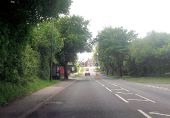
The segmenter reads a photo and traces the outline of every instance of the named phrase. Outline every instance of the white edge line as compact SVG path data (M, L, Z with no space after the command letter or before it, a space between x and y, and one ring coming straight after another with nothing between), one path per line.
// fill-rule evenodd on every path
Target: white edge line
M138 96L151 102L156 103L155 101L149 99L138 94L135 94Z
M145 116L147 118L153 118L147 114L143 111L139 109L138 108L138 112L139 112Z
M126 103L127 103L129 102L117 94L115 94L115 95Z
M165 114L153 112L148 112L151 114L159 115L166 116L170 116L169 114Z

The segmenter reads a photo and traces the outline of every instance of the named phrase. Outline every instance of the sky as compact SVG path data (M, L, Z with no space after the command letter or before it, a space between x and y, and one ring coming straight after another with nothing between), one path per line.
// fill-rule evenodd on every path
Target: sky
M162 32L166 32L170 33L170 0L72 0L73 2L70 10L70 14L73 14L83 16L85 19L90 20L89 30L92 32L94 38L97 34L99 30L100 32L104 27L108 26L117 27L121 27L125 28L129 30L135 30L137 34L138 33L139 37L143 37L149 32L153 30L155 31Z
M89 29L92 33L93 37L96 37L97 33L107 26L118 27L122 27L129 30L135 30L138 35L138 37L142 37L146 36L147 33L153 31L153 30L159 32L165 32L170 33L170 0L72 0L73 2L71 6L70 13L72 15L79 15L84 17L85 19L90 21L89 28ZM84 55L81 57L89 57Z

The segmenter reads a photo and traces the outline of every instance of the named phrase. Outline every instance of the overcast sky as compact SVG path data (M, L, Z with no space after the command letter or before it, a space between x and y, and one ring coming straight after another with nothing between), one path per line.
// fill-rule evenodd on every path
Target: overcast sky
M147 32L149 32L153 30L160 32L166 32L170 33L170 0L73 0L73 2L70 11L71 14L80 15L84 17L85 19L90 20L90 24L89 28L92 33L94 38L96 36L98 31L102 30L104 27L109 26L118 27L122 26L127 29L130 30L134 30L139 34L139 38L145 36Z

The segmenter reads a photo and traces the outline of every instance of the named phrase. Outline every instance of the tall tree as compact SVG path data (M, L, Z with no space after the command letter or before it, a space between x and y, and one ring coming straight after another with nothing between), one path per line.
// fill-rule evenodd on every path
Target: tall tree
M59 59L63 66L64 66L65 70L65 79L68 79L67 67L67 63L75 61L76 57L76 55L78 52L82 52L88 49L89 49L89 44L87 42L91 37L91 33L89 32L88 27L89 21L85 20L83 17L77 16L66 16L61 18L55 23L57 23L61 37L62 38L64 42L64 46L59 54Z
M57 61L55 59L55 54L56 54L60 51L63 46L63 41L60 37L60 34L57 28L57 27L54 26L54 20L49 20L51 21L47 21L40 23L36 28L35 26L32 32L32 34L33 42L32 40L33 46L32 46L38 53L39 51L40 57L40 78L45 79L50 75L51 77L50 64Z
M120 77L123 75L123 63L125 58L128 54L128 46L131 41L136 38L136 33L135 35L133 31L128 32L127 30L122 28L123 27L117 28L107 27L99 33L96 39L97 39L99 47L99 57L102 62L106 67L108 71L108 68L112 68L112 71L116 71Z
M138 39L138 40L132 42L130 46L130 52L131 60L129 60L129 63L131 67L129 67L129 71L130 75L144 76L159 75L163 75L168 72L170 71L169 64L170 66L170 60L169 62L170 55L169 51L170 35L165 33L158 33L153 31L153 32L148 33L147 36L142 39Z
M71 3L71 0L23 0L25 1L19 0L1 0L0 3L0 55L0 71L0 78L4 80L8 80L10 81L12 79L17 78L18 75L21 76L23 75L22 70L21 63L20 65L22 58L22 50L27 47L26 46L29 40L31 40L30 34L29 34L32 27L33 26L40 22L50 18L53 17L58 17L59 14L64 14L68 13L69 7Z

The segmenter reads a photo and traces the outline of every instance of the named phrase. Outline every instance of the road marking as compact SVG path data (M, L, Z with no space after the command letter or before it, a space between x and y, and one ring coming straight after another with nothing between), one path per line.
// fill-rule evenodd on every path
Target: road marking
M149 112L150 114L157 115L165 116L170 117L170 115L169 114L165 114L154 112Z
M102 86L104 87L105 85L98 81L96 82L98 83Z
M117 84L113 84L111 85L118 86Z
M138 112L139 112L147 118L153 118L147 114L143 111L139 109L138 108Z
M104 81L112 85L117 86L119 85L112 83L105 80Z
M109 91L112 92L112 90L107 87L105 87L105 85L100 82L97 81L98 83L104 87Z
M115 93L126 94L134 94L132 93L127 93L121 92L117 92Z
M126 103L127 103L129 102L117 94L115 94L115 95Z
M128 92L130 91L126 89L121 87L121 89L126 91Z
M154 101L149 99L138 94L134 94L140 97L149 101L153 103L157 103Z
M126 99L129 101L148 101L148 100L136 99Z
M170 89L164 87L160 87L151 85L146 85L144 86L155 88L167 91L170 91Z
M124 89L113 89L116 91L122 90Z
M115 86L118 86L118 84L116 84L109 82L105 81L108 83Z
M104 87L109 91L111 92L113 91L108 88L109 87Z
M46 105L49 104L55 104L60 105L64 103L60 101L55 101L57 102L47 102Z
M129 92L130 91L121 87L119 88L121 89L113 89L117 91L122 90Z

